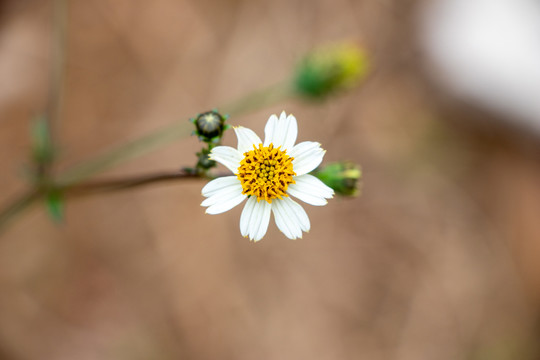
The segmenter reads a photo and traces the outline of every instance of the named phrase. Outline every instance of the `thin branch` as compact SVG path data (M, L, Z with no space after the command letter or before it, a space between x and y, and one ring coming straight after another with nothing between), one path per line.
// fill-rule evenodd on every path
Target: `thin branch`
M274 104L286 98L293 97L295 93L293 85L289 82L281 82L265 88L257 90L244 97L241 98L229 104L222 106L219 110L227 114L236 116L256 110L260 108Z
M67 36L67 5L66 0L55 0L53 3L52 31L50 69L50 73L49 90L46 109L45 120L47 127L47 135L51 144L53 153L53 157L47 161L38 164L38 173L42 177L46 178L50 176L51 168L54 158L54 153L56 149L58 130L60 126L60 121L64 90L64 83L65 59Z
M113 167L133 158L140 156L165 145L173 143L183 136L189 135L192 130L192 125L187 121L175 122L166 127L142 137L121 145L116 148L102 154L96 156L92 159L77 165L61 173L57 177L57 182L62 186L66 186L77 183L100 172Z
M65 62L65 53L67 33L67 5L66 0L55 0L53 3L53 16L50 66L50 85L45 118L47 135L54 151L56 147L57 128L59 127L60 115L62 106ZM42 190L36 187L27 191L15 199L1 210L0 215L0 231L11 221L24 210L30 206L43 195ZM36 163L38 176L45 179L50 177L52 162L54 158Z
M2 208L3 210L0 214L0 231L2 231L8 223L14 220L22 211L26 209L41 197L41 193L36 190L31 190L16 198L6 206Z
M116 148L97 156L92 159L77 165L59 174L57 178L58 182L63 186L73 184L90 177L105 170L174 142L183 136L188 136L192 131L192 125L186 120L174 122L163 128L127 143L121 145ZM223 106L224 112L232 115L236 115L254 110L258 108L272 104L284 99L292 96L294 92L289 83L285 82L258 91L248 95L228 105Z
M196 179L204 179L225 176L225 174L219 174L209 177L205 175L181 170L173 172L163 172L138 175L113 179L107 179L84 182L70 185L50 185L49 188L35 189L30 190L16 198L6 206L5 206L0 214L0 232L11 221L23 211L45 196L50 190L60 191L63 197L73 198L110 192L126 190L154 184L183 180Z
M53 4L53 24L52 35L50 81L50 85L49 96L47 104L47 120L49 124L52 140L55 140L62 104L64 79L65 59L65 55L67 28L67 7L66 0L55 0Z
M167 172L157 173L138 175L130 177L126 177L115 179L107 179L84 182L77 184L60 187L59 190L67 197L76 197L84 195L89 195L99 193L131 189L137 187L145 186L153 184L174 181L192 179L201 179L205 177L199 174L182 171L177 171L175 172Z

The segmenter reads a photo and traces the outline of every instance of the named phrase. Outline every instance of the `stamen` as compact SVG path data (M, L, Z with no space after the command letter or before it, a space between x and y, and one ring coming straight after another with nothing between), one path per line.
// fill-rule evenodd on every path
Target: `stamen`
M280 147L276 148L271 143L267 148L260 144L257 147L253 144L253 150L244 153L244 158L240 163L237 176L241 183L243 189L242 193L251 196L256 196L258 201L265 200L270 203L274 199L288 196L286 192L289 184L296 182L292 179L296 174L293 170L293 166L292 162L294 158L287 155L286 150L282 151Z

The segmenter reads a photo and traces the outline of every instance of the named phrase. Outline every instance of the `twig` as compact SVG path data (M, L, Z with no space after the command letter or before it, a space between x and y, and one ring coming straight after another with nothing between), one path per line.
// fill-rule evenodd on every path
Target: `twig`
M139 175L129 177L114 179L95 180L58 188L65 197L77 197L85 195L122 190L126 190L138 187L145 186L157 183L190 179L200 179L204 177L201 175L184 171L179 171L175 172L167 172Z
M119 146L114 149L97 156L90 160L77 165L65 171L58 175L57 182L62 186L72 185L107 169L134 158L140 156L165 145L173 143L183 136L191 133L191 125L186 121L175 122L160 130Z
M274 104L286 98L291 97L295 94L295 91L292 84L288 82L282 82L253 92L248 95L220 108L220 110L227 114L236 116L267 106Z
M66 45L67 23L67 5L66 0L54 0L53 5L51 53L49 90L45 116L44 117L46 125L46 133L52 149L52 156L44 161L40 161L37 165L37 173L40 178L46 179L51 177L52 166L55 159L56 145L58 141L57 137L60 124L61 111L64 92L64 78Z
M113 179L107 179L84 182L67 185L50 185L41 189L30 190L15 199L4 208L0 215L0 231L12 220L24 210L42 198L49 192L53 190L61 193L63 197L70 198L74 198L108 192L126 190L154 184L174 181L194 179L206 179L208 176L183 170L172 172L164 172L138 175ZM226 174L219 174L209 177L212 178L226 176Z
M38 199L40 198L41 194L38 190L30 190L16 198L10 203L6 206L2 208L3 210L0 214L0 231L2 231L5 226L24 210L34 203Z

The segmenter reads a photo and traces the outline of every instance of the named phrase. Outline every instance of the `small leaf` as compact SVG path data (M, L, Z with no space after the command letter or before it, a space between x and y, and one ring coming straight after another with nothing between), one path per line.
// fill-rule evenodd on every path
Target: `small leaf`
M43 115L36 118L32 124L31 132L32 148L33 156L35 161L40 164L49 163L52 161L54 154L54 150L50 134L50 130L47 121L46 117L47 116Z
M64 201L62 193L58 190L51 190L46 197L46 203L48 212L52 219L57 223L63 222L64 216Z

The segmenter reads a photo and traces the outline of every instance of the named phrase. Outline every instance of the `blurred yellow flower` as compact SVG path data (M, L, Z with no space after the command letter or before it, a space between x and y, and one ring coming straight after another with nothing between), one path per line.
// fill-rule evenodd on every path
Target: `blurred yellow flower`
M367 57L365 53L360 47L353 43L341 43L319 48L310 53L302 60L297 69L295 80L295 85L298 92L305 96L315 98L320 98L330 94L338 90L346 89L357 85L367 74L369 69Z

